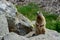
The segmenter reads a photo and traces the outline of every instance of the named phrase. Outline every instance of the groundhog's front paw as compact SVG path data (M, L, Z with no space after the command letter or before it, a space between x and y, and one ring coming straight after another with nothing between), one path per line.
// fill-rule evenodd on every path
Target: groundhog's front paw
M42 34L45 34L45 29L42 29Z

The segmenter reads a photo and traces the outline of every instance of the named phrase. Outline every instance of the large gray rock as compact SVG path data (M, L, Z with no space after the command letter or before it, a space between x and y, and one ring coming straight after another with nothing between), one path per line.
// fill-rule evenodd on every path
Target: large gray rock
M0 15L5 14L6 17L8 22L9 31L11 32L12 30L13 32L20 31L19 27L22 25L22 27L28 27L28 28L32 26L31 22L29 21L29 19L24 16L22 14L18 14L16 7L13 4L8 1L8 2L4 0L0 0ZM22 24L20 25L20 24ZM24 30L25 28L23 30ZM18 15L17 14L18 14ZM19 15L19 16L18 15ZM18 16L18 17L17 16ZM20 24L19 23L20 23ZM19 25L18 25L19 24ZM17 25L18 25L18 26Z
M33 26L30 20L22 14L18 14L18 19L20 23L28 27Z
M8 23L6 18L5 15L0 15L0 36L4 36L4 35L9 33L8 27Z
M0 1L0 12L1 12L0 14L5 14L9 20L10 17L11 19L14 18L15 20L18 20L17 24L19 21L21 21L20 23L22 23L23 25L26 25L26 26L31 26L31 23L30 20L23 15L21 14L18 14L20 16L16 17L17 16L16 13L17 13L17 10L16 7L11 3L6 1ZM22 20L22 21L21 21Z
M1 0L0 3L0 15L3 14L5 14L6 17L8 22L8 26L14 26L16 25L11 23L15 23L15 20L12 19L15 19L16 13L17 11L13 4L4 0L3 1Z
M9 2L5 1L0 1L0 12L4 12L5 15L8 17L15 17L17 15L15 14L17 11L13 4ZM4 14L3 13L1 13L0 14Z
M24 35L30 32L31 30L32 32L32 26L33 26L30 20L21 14L18 14L17 18L15 18L19 20L16 20L17 27L17 31L18 31L20 35ZM27 32L27 30L28 30L28 31Z
M8 34L3 37L4 40L30 40L28 38L21 36L18 35L12 32Z
M27 38L23 36L20 36L12 32L6 35L1 39L6 40L60 40L60 33L57 32L53 30L46 29L46 34L44 34L38 35L33 37Z
M4 0L0 0L0 15L5 14L6 17L8 22L9 32L11 27L12 29L13 27L16 28L15 25L15 19L17 10L16 10L15 6L11 3Z

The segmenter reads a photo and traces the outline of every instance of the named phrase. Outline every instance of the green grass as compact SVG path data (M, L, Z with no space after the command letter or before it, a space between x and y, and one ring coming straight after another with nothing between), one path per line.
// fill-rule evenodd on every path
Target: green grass
M49 14L51 13L45 11L41 8L39 8L37 4L31 3L25 6L16 6L18 11L19 12L26 16L27 17L31 20L36 20L36 13L39 9L40 12L42 12L46 19L46 24L47 22L46 27L46 28L58 31L59 33L60 31L60 21L57 20L58 15L53 14Z
M38 11L39 10L37 5L33 3L28 4L30 5L24 6L16 6L19 12L20 12L31 20L35 20L37 10Z

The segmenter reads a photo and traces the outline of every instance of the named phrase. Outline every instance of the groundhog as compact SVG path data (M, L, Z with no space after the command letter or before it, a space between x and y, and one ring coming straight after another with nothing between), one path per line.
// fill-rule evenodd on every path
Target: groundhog
M35 30L36 28L36 35L43 34L45 34L45 30L46 22L45 18L42 13L37 12L39 13L37 13L36 25Z
M45 30L46 22L45 18L42 13L38 12L37 13L36 24L35 22L36 25L33 30L34 31L32 31L26 35L24 36L26 37L30 37L35 36L41 34L45 34Z

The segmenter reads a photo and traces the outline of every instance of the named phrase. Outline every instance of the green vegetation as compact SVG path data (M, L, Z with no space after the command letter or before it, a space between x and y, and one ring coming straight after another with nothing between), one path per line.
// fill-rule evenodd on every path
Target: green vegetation
M35 20L36 14L36 13L38 10L38 6L36 4L32 3L28 4L30 5L24 6L16 6L19 12L20 12L31 20Z
M60 21L57 20L58 15L53 14L48 12L46 12L41 8L39 8L37 4L31 3L25 6L16 6L18 10L18 12L22 13L24 15L30 19L31 20L35 20L36 18L36 13L38 10L43 13L44 17L45 15L47 25L45 26L49 29L55 30L59 32L60 32Z
M60 21L57 20L56 25L56 31L60 32Z

